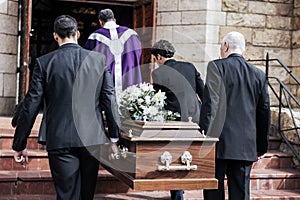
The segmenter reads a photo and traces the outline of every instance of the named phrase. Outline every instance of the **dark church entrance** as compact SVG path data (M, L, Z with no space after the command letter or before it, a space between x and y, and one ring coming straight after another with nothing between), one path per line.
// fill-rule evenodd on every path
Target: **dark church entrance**
M25 75L28 70L25 69L23 74L25 85L20 80L20 96L26 92L28 87L28 83L30 79L30 75L35 64L35 58L45 54L57 48L57 45L53 38L53 22L56 17L60 15L65 14L75 17L78 22L79 30L81 34L80 38L78 41L79 45L83 46L90 34L100 27L97 16L99 11L105 8L109 8L113 10L118 24L129 27L136 30L140 36L143 47L143 55L141 60L143 76L143 81L149 82L150 78L150 69L151 57L149 49L151 46L154 35L155 19L155 12L156 0L108 0L104 1L100 0L31 0L22 0L23 4L27 3L30 8L27 10L32 13L26 13L29 17L23 19L30 29L30 36L27 36L28 42L27 44L23 42L21 44L26 51L21 56L21 63L25 63L26 59L28 59L28 63L29 74ZM24 38L26 39L26 30L22 30ZM27 54L29 57L23 56Z

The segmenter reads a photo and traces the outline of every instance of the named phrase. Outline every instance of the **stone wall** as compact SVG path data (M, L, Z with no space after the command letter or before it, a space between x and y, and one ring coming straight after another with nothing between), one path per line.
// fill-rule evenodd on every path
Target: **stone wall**
M245 56L246 59L254 60L267 58L265 57L268 52L271 60L275 58L280 60L287 66L291 68L295 67L293 59L292 33L294 29L293 24L294 0L265 0L261 1L253 0L252 1L246 0L223 0L222 11L226 12L226 25L220 27L220 39L229 31L239 31L245 35L247 44ZM280 67L278 63L274 61L270 62L269 76L277 77L286 84L293 89L293 86L289 85L291 81L286 71ZM252 62L257 66L265 70L265 62ZM271 105L278 105L278 102L273 94L271 97ZM279 87L275 87L276 90L279 90Z
M245 35L247 43L246 53L245 57L249 59L261 59L265 58L267 52L269 52L271 58L277 58L283 61L285 64L290 66L292 64L291 47L291 39L293 8L293 0L275 0L253 1L227 0L223 0L222 11L226 12L226 26L222 26L220 29L220 39L229 31L239 31Z
M295 128L292 116L289 110L287 109L282 109L281 116L281 129L284 130L288 130L283 132L286 138L297 152L300 153L300 142L299 137L297 131L293 129ZM282 136L277 132L278 125L279 109L275 107L271 107L271 128L270 135L280 137ZM283 152L289 153L289 154L293 155L293 153L288 145L284 143L283 142L280 146L280 150ZM298 127L300 126L300 112L294 110L293 115L295 122ZM293 167L300 169L300 162L294 155L293 163Z
M207 62L211 60L219 57L219 46L221 41L225 34L231 31L238 31L244 34L246 39L247 45L245 58L251 60L264 59L268 52L271 59L275 58L280 60L287 66L293 70L298 77L300 77L300 41L300 0L220 0L212 1L206 0L202 1L194 0L169 0L171 1L158 0L158 4L156 41L160 39L166 39L170 41L174 44L177 52L174 57L194 63L198 70L202 74L202 78L205 79ZM272 61L270 66L269 75L277 77L286 84L297 97L300 97L300 90L290 78L285 70L279 66L278 62ZM265 62L253 62L253 64L264 70ZM273 94L270 99L273 106L278 105L278 102ZM279 86L274 88L279 91ZM290 102L294 105L296 103Z
M175 55L176 59L185 60L193 63L201 73L203 78L205 75L207 62L212 59L218 58L219 54L219 27L225 25L226 19L226 13L221 11L222 5L222 0L213 0L215 1L207 0L167 0L169 1L162 0L158 0L157 19L156 42L160 39L165 39L173 43L177 51Z
M247 43L247 47L245 57L248 59L264 59L268 51L270 58L278 58L286 65L290 67L299 67L300 59L293 58L293 55L299 55L293 48L298 48L300 52L300 44L299 40L300 32L294 31L298 23L300 27L300 21L293 17L294 13L300 12L298 0L267 0L219 0L213 1L205 0L201 1L197 0L169 0L171 1L158 0L158 4L156 41L160 39L166 39L170 41L175 45L177 52L174 57L189 61L195 64L204 78L206 73L206 66L208 61L219 57L219 47L221 40L225 34L231 31L239 31L245 35ZM289 83L290 81L285 71L274 62L270 71L270 75L275 76L280 76L285 83ZM265 64L261 62L254 62L259 68Z
M0 0L0 53L0 115L11 115L14 109L16 102L16 95L17 81L16 77L17 57L17 47L18 19L18 0Z
M292 70L296 75L300 80L300 77L300 32L300 0L294 0L294 10L292 22L293 22L292 25L293 30L292 35L292 60L291 67L292 65ZM297 98L300 99L300 88L296 85L293 84L296 83L292 80L290 80L290 82L292 85L291 87L294 94L296 94Z

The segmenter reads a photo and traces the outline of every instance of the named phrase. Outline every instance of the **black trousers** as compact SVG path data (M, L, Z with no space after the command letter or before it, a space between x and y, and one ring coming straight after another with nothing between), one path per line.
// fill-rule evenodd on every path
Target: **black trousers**
M93 200L96 184L99 166L99 162L94 156L98 154L94 152L99 150L99 148L95 147L88 150L84 147L77 148L67 148L55 150L48 151L49 162L52 175L57 195L57 200Z
M227 176L228 194L228 200L250 200L250 174L253 162L252 161L230 160L220 159L216 159L216 167L215 176L218 180L218 189L212 190L203 190L204 200L225 200L224 182L225 176Z

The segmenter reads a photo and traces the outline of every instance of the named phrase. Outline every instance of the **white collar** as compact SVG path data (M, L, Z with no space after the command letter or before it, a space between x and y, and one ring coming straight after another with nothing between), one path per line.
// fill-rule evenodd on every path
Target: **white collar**
M174 59L174 57L170 57L172 58L166 58L166 61Z
M108 29L115 28L119 27L119 25L117 25L115 21L109 21L105 23L103 27L104 28Z
M77 42L73 41L67 41L69 42L65 42L60 45L61 47L63 45L72 43L73 44L77 44Z

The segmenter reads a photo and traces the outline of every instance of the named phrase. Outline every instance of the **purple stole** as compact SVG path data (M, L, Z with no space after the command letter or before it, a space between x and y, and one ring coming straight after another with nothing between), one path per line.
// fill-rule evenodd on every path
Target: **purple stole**
M109 28L101 28L96 31L90 35L85 45L86 49L97 51L104 54L106 57L106 63L111 73L113 79L117 94L127 87L132 85L141 83L142 79L140 65L140 59L142 51L141 43L138 36L136 32L126 27L122 26L116 26Z

